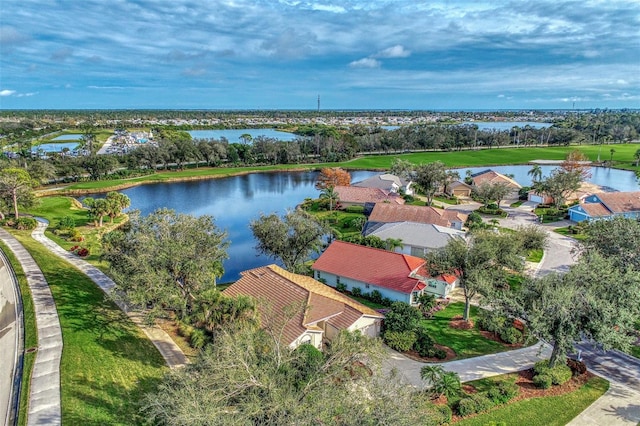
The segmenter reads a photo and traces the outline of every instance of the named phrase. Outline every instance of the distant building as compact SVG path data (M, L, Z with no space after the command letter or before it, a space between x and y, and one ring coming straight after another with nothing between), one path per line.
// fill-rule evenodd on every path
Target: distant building
M451 196L462 197L470 197L472 192L473 188L472 186L460 181L456 181L446 186L446 193Z
M473 186L479 187L483 184L488 184L503 183L509 186L515 191L521 190L522 186L512 179L504 175L494 171L490 169L485 170L471 175L471 179L473 183Z
M401 178L393 174L385 173L386 174L377 175L351 185L353 187L376 188L395 193L403 193L409 195L413 195L414 192L412 186L412 182Z
M580 203L569 208L568 211L570 220L577 222L604 219L609 219L618 216L630 218L640 218L640 190L633 192L615 192L594 194L586 196Z
M469 215L453 210L447 210L429 206L401 205L397 205L382 203L376 203L369 216L364 231L368 233L369 227L376 227L381 223L413 222L417 223L432 224L455 229L461 230Z

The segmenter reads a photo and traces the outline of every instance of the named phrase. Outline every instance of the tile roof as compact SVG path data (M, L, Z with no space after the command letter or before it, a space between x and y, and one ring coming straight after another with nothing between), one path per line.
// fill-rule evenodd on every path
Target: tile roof
M466 221L467 215L454 210L446 210L429 206L400 205L396 205L384 203L376 203L368 219L371 222L381 222L385 223L396 222L410 222L439 225L446 227L450 227L453 222L462 222Z
M405 200L397 194L378 188L374 188L350 186L334 186L334 191L338 193L340 202L357 203L382 203L386 202L396 204L404 204Z
M394 222L390 223L385 223L379 227L375 227L367 228L367 235L373 235L385 240L389 238L397 239L401 239L403 244L415 247L420 247L433 249L443 247L453 238L459 237L460 238L464 237L465 233L451 228L430 224L411 222Z
M334 241L317 260L312 267L312 269L329 273L342 277L348 278L386 288L407 294L412 292L420 281L410 276L412 272L420 268L425 263L424 259L413 256L391 252L384 250L362 246L341 241Z
M611 192L601 193L597 195L603 204L613 213L621 213L636 212L640 211L640 191L636 191L632 192Z
M382 174L371 177L356 183L353 183L352 186L358 187L377 188L391 190L394 184L399 188L407 185L407 181L395 175L386 173L387 174Z
M309 277L291 273L275 265L270 265L241 272L241 279L224 290L225 294L233 296L238 295L249 295L259 300L258 307L263 325L269 327L282 327L283 343L290 344L307 331L318 331L317 322L323 320L342 325L347 328L364 315L379 318L384 318L380 313Z
M612 214L603 204L599 203L584 203L579 205L590 217L597 217L608 216Z
M479 186L485 183L491 184L500 182L508 184L511 188L520 189L522 186L512 179L504 175L489 169L470 175L475 186Z

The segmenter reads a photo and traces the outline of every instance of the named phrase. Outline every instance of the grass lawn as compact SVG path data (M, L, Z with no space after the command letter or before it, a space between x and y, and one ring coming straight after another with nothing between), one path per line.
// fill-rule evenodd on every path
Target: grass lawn
M510 205L511 208L516 208L522 205L525 201L521 200L515 202Z
M593 377L579 389L573 392L558 396L549 396L518 401L495 409L487 413L456 422L455 426L484 426L490 424L523 425L532 426L561 426L565 425L601 396L609 387L609 383L604 379L597 377Z
M20 264L13 253L4 243L0 242L0 247L5 254L12 266L18 281L21 294L23 309L24 331L24 346L25 350L36 347L38 343L37 326L36 326L34 306L30 291L25 274ZM18 418L18 425L26 425L31 375L35 360L36 352L27 353L25 352L23 360L23 370Z
M570 227L560 227L562 228L557 228L553 231L559 234L573 238L577 240L583 240L587 238L586 234L579 233L577 234L572 233L572 231L568 228Z
M453 317L464 314L464 303L458 302L456 303L451 303L443 310L438 312L430 319L423 320L422 323L429 331L429 335L439 344L449 347L455 351L457 355L457 359L467 358L494 353L500 352L513 349L500 343L487 339L480 334L479 330L475 328L468 330L460 330L449 327L449 323ZM471 320L477 319L479 309L475 306L471 306Z
M56 303L62 329L64 347L61 364L62 424L82 424L86 425L113 424L129 425L143 423L143 419L139 414L139 401L144 393L154 390L159 380L168 369L161 355L149 340L89 278L63 260L48 252L45 248L30 237L28 232L15 232L16 236L29 251L45 274Z
M539 263L542 259L544 252L542 249L533 249L532 251L531 249L527 255L526 261L535 263Z
M440 201L440 202L452 205L456 205L458 204L457 199L452 199L447 197L439 196L435 196L434 195L433 200Z
M355 300L362 304L375 310L380 309L388 309L388 306L385 306L369 300L361 297L350 295L352 294L345 294L350 298Z

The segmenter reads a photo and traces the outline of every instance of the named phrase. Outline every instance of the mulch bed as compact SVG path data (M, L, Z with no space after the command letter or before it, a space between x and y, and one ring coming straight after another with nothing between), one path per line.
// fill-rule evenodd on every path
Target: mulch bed
M465 330L469 330L474 328L474 322L470 320L469 321L465 321L461 315L457 315L453 317L449 323L449 327L456 329Z
M522 343L510 344L503 341L496 333L488 331L480 331L480 334L487 339L490 340L503 344L505 346L512 348L520 348L524 345Z
M434 358L436 357L429 358L420 356L417 351L411 350L407 352L403 352L403 356L404 355L413 360L421 362L434 363L450 361L456 358L457 354L449 347L437 344L434 344L434 347L445 351L447 355L444 359Z

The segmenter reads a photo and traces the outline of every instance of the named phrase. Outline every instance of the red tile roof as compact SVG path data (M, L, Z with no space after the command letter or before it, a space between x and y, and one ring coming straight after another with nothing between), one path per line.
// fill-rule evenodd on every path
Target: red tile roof
M454 210L446 210L429 206L397 205L383 203L379 203L374 206L368 220L371 222L380 222L384 223L399 222L412 222L437 225L447 227L451 227L452 222L466 222L467 215Z
M249 295L259 300L258 307L263 326L276 327L282 328L283 343L290 344L307 331L320 331L316 324L318 321L325 320L346 329L352 325L364 315L369 317L384 318L378 312L309 277L291 273L275 265L271 265L242 272L241 279L224 290L225 294L233 296L238 295Z
M361 204L368 203L382 203L386 202L396 204L404 204L405 200L397 194L378 188L359 187L351 186L334 186L334 191L338 193L340 201L346 203L357 203Z
M520 189L521 185L514 180L506 176L489 169L478 173L471 176L474 186L479 186L486 183L490 184L499 183L504 183L511 187L515 189Z
M408 294L412 292L421 281L408 275L425 264L424 260L414 256L406 255L340 241L334 241L317 260L312 267L312 269L351 279Z

